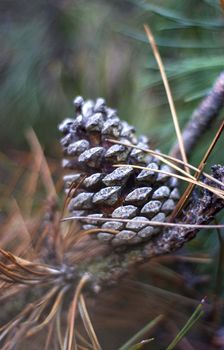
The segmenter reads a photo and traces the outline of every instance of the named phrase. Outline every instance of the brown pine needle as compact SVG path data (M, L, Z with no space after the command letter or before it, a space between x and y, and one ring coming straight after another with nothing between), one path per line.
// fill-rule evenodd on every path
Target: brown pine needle
M0 253L5 257L15 263L28 272L36 275L43 276L50 274L48 273L54 274L58 274L60 273L59 270L53 268L43 264L33 263L20 257L16 256L11 253L4 250L0 248ZM41 270L40 271L28 269L28 266L37 269Z
M80 187L84 180L85 180L86 176L83 176L83 177L76 186L75 183L72 183L66 196L64 202L61 215L63 218L66 208L67 208L69 203L74 195ZM72 196L70 196L71 194L72 192Z
M205 166L207 160L219 139L224 128L224 121L223 121L220 126L208 149L205 154L200 163L198 167L199 171L195 175L197 181L199 178ZM186 189L178 202L172 214L170 219L171 221L175 219L186 204L188 199L190 196L195 186L194 182L190 183Z
M224 199L224 191L220 189L207 185L200 181L194 180L193 179L181 176L174 173L167 172L162 170L150 168L151 167L146 167L134 165L130 165L134 168L138 168L137 169L153 171L159 173L165 174L170 176L175 177L182 180L192 184L197 185L210 191L215 194L222 199ZM113 167L126 167L126 165L122 164L117 164Z
M198 170L199 168L199 172L201 172L206 164L208 158L213 150L219 139L224 129L224 122L223 120L218 130L211 143L202 160L199 165Z
M4 339L11 330L15 329L15 328L21 321L24 318L25 314L29 311L26 307L25 313L24 314L24 310L11 321L9 322L4 326L0 328L0 342ZM32 307L33 306L29 305L29 309L32 309Z
M30 329L28 333L27 334L28 337L31 336L40 331L53 319L57 312L62 302L66 291L68 287L66 286L59 292L53 305L48 315L44 320L43 322L36 326Z
M143 149L133 145L131 147L142 150L143 151L147 153L155 155L156 157L164 163L168 165L177 171L183 174L192 179L196 179L190 173L185 171L181 168L177 166L168 160L164 158L163 157L161 153L153 151L147 149ZM118 143L117 141L116 143Z
M26 216L29 217L32 211L33 204L35 192L36 192L41 169L42 161L42 154L38 153L34 149L34 147L32 147L31 159L31 163L30 168L31 166L30 172L27 179L26 178L25 186L24 190L26 191L26 195L27 199L24 204Z
M14 210L14 215L13 219L16 220L17 224L20 228L20 234L23 235L23 241L28 243L26 245L24 244L17 248L16 253L19 255L24 249L24 247L26 251L27 245L31 244L30 243L31 239L31 233L29 232L27 223L25 219L18 203L14 197L13 199L12 206L13 212ZM31 246L30 251L33 255L33 250Z
M184 174L189 177L193 179L197 179L192 175L190 174L185 172L182 168L177 167L171 162L166 161L170 160L176 163L178 163L184 165L193 170L197 173L200 173L200 170L192 165L188 163L186 163L181 160L165 154L163 153L154 151L154 150L142 148L134 145L130 143L128 144L124 142L111 139L106 140L112 143L124 145L124 146L134 148L153 155L164 163L168 165L173 168L179 172ZM201 173L201 174L212 181L220 185L221 186L223 186L223 183L210 175L204 172Z
M105 229L95 228L93 229L91 229L83 231L80 232L80 236L82 236L88 234L93 234L101 232L105 232ZM119 231L111 229L107 229L106 232L110 233L115 235L115 234L119 233Z
M41 168L40 170L44 185L47 193L50 198L54 198L57 199L57 195L53 180L52 179L51 172L50 172L48 164L43 152L42 148L36 135L33 129L31 128L27 131L26 136L29 143L33 153L36 154L38 160L40 158L42 159Z
M4 278L4 276L5 276L10 279L12 283L27 284L34 284L39 283L39 280L33 278L31 279L27 277L25 277L17 272L12 271L9 267L0 262L0 273L2 273ZM1 279L1 274L0 277Z
M95 332L91 321L88 313L83 295L81 293L80 297L79 308L80 314L82 318L85 328L92 342L94 350L102 350L102 349L100 345Z
M38 316L39 318L41 314L44 309L45 308L49 301L51 301L53 296L60 290L60 286L54 286L53 288L48 291L45 295L35 302L34 309L39 307L40 309L39 314L38 312Z
M13 346L8 347L6 343L2 349L12 349L17 342L17 338L20 338L22 334L22 336L26 336L29 331L29 326L36 323L40 317L43 311L53 296L58 290L58 287L54 287L42 298L41 298L34 303L28 305L10 322L0 329L1 334L0 337L1 342L7 335L10 340L10 344L14 344ZM15 328L18 323L21 327L18 328L16 333ZM11 336L9 335L11 330Z
M56 332L58 339L60 350L63 350L63 342L61 326L61 313L62 309L60 304L58 311L56 315Z
M220 228L224 228L224 224L213 225L193 224L175 223L167 222L163 222L139 220L138 223L146 224L151 226L155 226L174 227L195 228L196 229L209 229ZM61 220L62 222L69 221L84 219L92 220L96 221L96 217L86 216L69 216L71 217L66 217ZM111 218L105 217L107 218L97 218L97 221L103 221L101 222L110 221L117 221L121 222L128 223L132 220L128 219L112 218Z
M44 350L48 350L50 347L50 343L52 339L53 334L54 324L52 321L49 325L46 338Z
M18 267L26 272L30 273L28 274L33 274L37 276L48 276L50 273L50 271L46 270L45 272L43 271L35 271L29 268L28 267L27 262L22 264L19 262L19 258L8 252L7 252L0 248L0 253ZM22 260L21 258L20 260ZM37 267L36 265L35 267Z
M72 241L67 243L69 244L67 245L73 245L77 243L83 236L87 235L96 234L101 232L105 232L105 229L101 228L95 228L87 230L79 231L77 236L75 238L73 233ZM107 229L106 232L115 235L119 233L119 231L111 229ZM63 221L63 220L64 219L60 220Z
M124 142L119 141L110 139L107 140L112 143L124 145L124 146L129 147L143 151L143 152L151 154L155 156L164 163L168 165L178 171L184 174L189 177L194 179L194 177L193 176L171 162L168 161L169 158L175 161L176 161L176 159L166 155L159 152L154 151L150 149L147 149L136 146L130 143L131 144L128 144ZM189 168L188 163L181 162L183 163L183 164L188 166Z
M74 295L69 312L68 317L68 343L65 345L67 345L65 349L68 350L72 350L73 339L74 335L74 327L76 314L78 301L80 294L84 286L87 282L89 280L89 276L88 274L84 274L76 288Z
M78 340L83 343L83 346L87 347L84 349L91 350L92 350L92 344L90 344L84 336L82 336L78 331L76 332L77 336L77 340Z
M157 62L163 82L170 108L177 137L179 145L181 155L184 162L187 163L187 158L181 133L177 115L171 91L168 80L166 75L164 66L157 46L153 35L148 25L144 25L144 28L148 39L152 48L154 56ZM189 170L187 166L185 166L185 170L189 173Z

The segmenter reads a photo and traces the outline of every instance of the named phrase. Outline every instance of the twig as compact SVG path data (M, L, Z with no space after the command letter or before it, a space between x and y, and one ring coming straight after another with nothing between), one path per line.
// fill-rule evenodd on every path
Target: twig
M92 261L85 265L85 271L90 272L91 274L91 285L94 290L98 290L107 285L114 284L119 277L130 271L130 267L139 262L143 262L155 257L176 251L188 241L195 237L199 229L200 225L208 225L214 218L217 213L224 208L224 200L211 193L210 191L204 190L201 194L197 194L197 198L192 198L188 205L186 212L182 212L178 220L178 224L163 229L158 236L153 237L150 242L137 245L139 246L124 247L122 253L111 250L110 254L105 254L99 261L98 257L93 257ZM224 167L220 166L213 166L213 176L223 183L224 177ZM210 185L209 180L205 180L206 184ZM81 263L79 268L83 269L83 265Z
M188 156L194 148L196 144L200 139L202 134L205 132L218 116L221 110L224 106L224 72L222 72L217 79L213 87L207 97L203 100L199 106L194 112L190 120L186 126L182 134L185 150ZM170 153L174 158L180 158L180 148L178 142L172 149Z

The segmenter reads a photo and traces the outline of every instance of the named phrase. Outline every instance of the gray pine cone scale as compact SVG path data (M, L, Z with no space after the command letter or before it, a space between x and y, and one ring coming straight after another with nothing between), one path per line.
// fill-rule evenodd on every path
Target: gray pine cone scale
M161 228L149 225L151 220L164 222L172 211L179 197L178 186L176 179L165 174L155 172L151 170L140 170L131 166L136 165L148 167L156 170L160 169L169 172L173 172L167 165L161 164L159 160L143 151L145 149L150 148L150 140L145 136L136 137L135 128L119 118L116 111L106 106L104 99L99 98L95 101L86 101L80 96L74 100L75 110L75 117L66 119L60 124L59 129L63 134L61 144L64 153L63 166L68 171L64 178L64 183L67 193L72 186L80 184L77 190L72 195L68 208L73 216L80 216L80 221L83 229L94 228L101 228L100 232L95 235L101 242L107 242L113 246L132 245L141 243L160 233ZM122 141L122 145L109 142L108 138L117 141ZM111 229L119 232L115 235L107 231ZM123 163L123 167L115 167L119 163ZM130 222L118 222L127 218ZM131 147L132 145L138 146L142 150ZM105 221L96 219L105 217ZM115 219L107 222L106 218ZM90 217L84 220L81 216Z

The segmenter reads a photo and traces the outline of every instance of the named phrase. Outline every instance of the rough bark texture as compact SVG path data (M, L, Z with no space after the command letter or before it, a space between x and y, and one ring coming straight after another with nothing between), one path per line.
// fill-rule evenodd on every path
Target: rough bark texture
M118 278L127 273L130 267L140 262L143 262L160 255L171 253L181 247L187 242L196 236L199 230L192 227L188 228L179 226L165 229L163 231L159 236L148 243L115 252L107 252L105 256L98 256L98 258L88 262L84 268L81 262L80 266L84 272L88 272L92 275L91 282L91 286L97 291L99 288L116 283ZM215 215L222 209L224 208L224 201L209 191L205 190L195 194L184 212L183 211L178 220L178 224L198 224L196 225L208 224L213 220ZM224 167L219 165L212 167L214 177L224 183ZM211 184L210 181L204 181L208 184Z

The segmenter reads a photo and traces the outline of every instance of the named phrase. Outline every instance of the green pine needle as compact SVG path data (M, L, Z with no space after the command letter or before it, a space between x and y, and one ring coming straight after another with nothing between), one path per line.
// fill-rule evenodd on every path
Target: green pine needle
M151 321L144 327L132 337L123 345L117 350L134 350L141 349L147 341L148 342L149 342L153 340L153 338L141 341L140 343L135 343L140 339L148 332L153 328L162 320L164 316L162 315L160 315ZM135 345L132 345L133 344Z
M177 344L181 341L195 324L204 314L203 305L204 307L205 299L202 299L202 300L195 310L192 315L189 319L184 326L177 335L167 348L166 350L170 350L174 349Z

